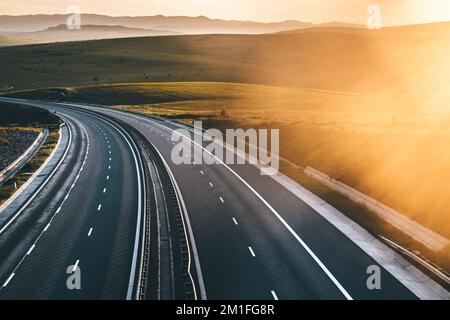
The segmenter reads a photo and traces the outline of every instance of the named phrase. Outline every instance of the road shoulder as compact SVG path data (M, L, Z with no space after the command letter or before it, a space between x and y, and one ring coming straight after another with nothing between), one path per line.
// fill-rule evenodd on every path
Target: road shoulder
M26 202L38 189L45 180L53 171L57 166L61 158L62 158L69 143L69 136L70 134L67 125L62 125L60 129L60 134L58 142L51 154L36 172L29 178L27 182L20 187L11 197L0 206L0 227L4 226L11 218Z

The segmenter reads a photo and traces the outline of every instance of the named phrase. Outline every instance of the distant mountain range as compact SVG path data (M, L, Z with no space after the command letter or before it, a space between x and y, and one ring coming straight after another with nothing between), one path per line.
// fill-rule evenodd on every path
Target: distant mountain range
M87 40L118 38L126 38L152 36L175 35L181 33L162 30L149 30L145 29L131 28L120 26L87 25L83 25L81 29L69 30L65 24L58 25L60 26L51 27L41 31L30 32L10 33L8 35L11 40L13 36L16 39L25 39L31 42L37 43L44 42L82 41Z
M332 22L319 25L311 23L292 20L279 22L267 23L248 21L243 21L211 19L203 16L195 17L178 16L170 17L160 15L154 16L124 17L113 17L104 15L90 14L81 14L81 25L119 26L136 29L161 30L167 30L178 33L191 34L211 34L215 33L250 34L269 33L306 28L310 28L316 26L339 27L363 27L359 25L336 22ZM16 16L0 15L0 32L34 32L65 24L70 15L57 14L53 15L30 15Z
M71 30L67 28L66 23L70 15L58 14L54 15L46 15L0 16L0 46L6 46L23 44L53 42L76 41L103 39L174 35L188 34L192 35L199 34L250 34L322 32L359 34L364 35L383 35L396 36L450 34L450 23L446 22L433 24L389 27L376 31L369 30L362 25L339 22L331 22L319 24L290 20L279 22L265 23L261 22L211 19L203 16L195 17L178 16L172 17L161 16L119 17L113 17L104 15L86 14L81 14L81 29Z

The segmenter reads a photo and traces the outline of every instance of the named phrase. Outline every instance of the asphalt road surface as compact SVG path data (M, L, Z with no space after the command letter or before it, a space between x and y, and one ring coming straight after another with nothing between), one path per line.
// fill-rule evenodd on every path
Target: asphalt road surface
M312 209L269 177L260 175L260 171L252 165L173 165L170 158L173 145L171 141L172 130L180 128L175 124L121 112L108 110L104 112L129 123L145 135L161 153L169 165L178 183L189 213L199 257L207 299L416 299L415 295L381 267L382 290L368 290L367 285L367 267L378 264L350 240ZM239 175L241 179L232 173L229 168ZM296 237L300 237L302 244ZM246 185L243 180L251 185Z
M68 110L60 113L70 128L72 143L63 163L49 183L22 213L0 236L0 283L9 282L0 289L0 299L125 299L127 295L132 265L139 206L139 179L133 154L127 141L117 129L107 122L85 113ZM81 290L68 290L66 282L75 266L81 271Z
M128 123L144 135L162 155L175 179L188 213L193 256L202 298L219 299L414 299L418 298L392 275L381 267L381 290L369 290L367 286L367 267L377 264L374 260L320 215L270 177L260 175L260 171L252 165L197 164L175 165L171 160L173 130L179 128L177 124L143 116L105 109L94 110ZM51 182L24 213L0 237L0 284L14 274L7 286L0 289L0 298L56 298L123 299L127 297L133 260L140 196L138 169L128 140L110 123L84 111L48 104L64 117L71 129L73 142L65 162ZM84 288L80 290L68 290L66 286L66 267L74 265L77 261L82 273ZM50 221L48 229L40 235ZM27 255L34 243L34 249ZM67 199L61 204L70 190Z

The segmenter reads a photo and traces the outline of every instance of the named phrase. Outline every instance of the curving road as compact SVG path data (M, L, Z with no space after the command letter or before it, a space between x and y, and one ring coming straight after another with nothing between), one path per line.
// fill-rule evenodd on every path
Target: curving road
M0 235L0 283L4 284L0 291L0 299L123 299L127 297L132 266L138 215L142 196L139 192L140 179L134 156L137 152L121 130L109 122L83 112L71 110L58 110L58 114L64 119L70 130L72 142L62 164L48 184L21 214ZM76 266L81 270L81 282L82 290L67 290L66 281L70 274L65 271Z
M58 111L70 125L74 142L66 160L58 174L21 217L0 238L0 254L3 259L0 265L0 284L13 272L14 276L5 288L0 290L0 298L127 298L139 212L139 169L134 162L132 150L125 139L109 122L85 111L90 110L127 123L145 137L158 151L173 176L175 188L179 191L179 200L186 213L185 229L190 241L192 264L198 284L199 298L224 299L416 299L428 294L413 290L388 271L322 216L270 177L262 176L256 167L249 165L202 164L174 165L170 160L173 144L171 134L180 126L166 121L120 111L93 107L46 103L47 107ZM86 287L78 293L65 289L65 268L78 260ZM374 265L381 269L382 286L380 290L370 290L367 286L367 268ZM26 254L60 205L61 209L29 255ZM448 299L449 293L437 285L430 296L437 292ZM61 202L75 181L75 186L62 206ZM78 181L75 177L83 164L85 157L86 161ZM24 255L27 255L15 272L14 268Z
M368 290L366 283L368 266L378 264L318 214L268 176L262 176L256 167L249 165L173 165L170 159L173 144L170 140L173 130L180 127L172 123L116 111L96 109L129 123L141 132L156 146L171 168L176 178L188 210L198 251L207 299L416 299L416 296L386 271L382 270L383 290Z

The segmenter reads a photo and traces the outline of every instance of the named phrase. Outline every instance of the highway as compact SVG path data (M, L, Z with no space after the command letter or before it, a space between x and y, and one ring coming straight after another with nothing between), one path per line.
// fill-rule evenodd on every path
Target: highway
M383 283L382 290L369 290L366 285L367 267L376 263L349 240L311 209L267 176L262 176L256 167L249 165L230 165L231 169L246 181L250 181L257 195L224 165L172 165L170 159L173 144L170 140L172 130L178 128L175 124L122 113L108 111L117 117L130 123L145 135L156 147L167 161L177 180L189 213L200 259L203 278L208 299L306 299L415 299L414 295L387 272L382 273ZM300 235L328 271L324 270L265 203L262 198L291 226L295 234Z
M172 133L179 125L158 119L109 109L47 103L48 108L57 110L71 126L74 142L65 162L57 176L19 219L0 235L0 254L3 259L0 265L0 285L12 273L16 273L8 284L0 290L0 298L57 298L122 299L126 298L136 234L139 211L139 169L134 162L132 151L123 136L106 120L93 115L94 111L127 124L145 138L163 160L178 196L178 201L183 213L183 226L188 245L190 272L198 299L409 299L418 299L417 295L341 232L310 207L270 177L260 175L260 171L252 165L199 164L173 165L170 155L174 144L171 140ZM77 262L82 270L85 288L79 291L69 291L65 286L65 268ZM382 286L378 291L367 288L367 268L373 265L380 266ZM177 262L177 254L161 256L161 237L168 230L175 231L158 222L155 227L158 235L159 269L163 260L173 264ZM156 207L163 208L164 184L157 180L160 187L154 187L155 199L160 199ZM26 254L60 205L62 209L53 219L47 231L42 235L31 253ZM150 167L153 182L157 181L156 166ZM62 206L61 202L74 182L75 186ZM77 181L76 176L83 165L85 157L86 161ZM167 246L174 250L176 239ZM155 298L171 298L160 293ZM170 208L165 208L166 215L171 213Z
M138 213L142 196L139 192L140 179L134 156L128 141L116 127L101 119L84 113L69 110L60 112L70 129L72 142L62 164L48 184L22 213L0 235L0 281L3 285L0 291L0 299L123 299L127 297L132 264ZM70 276L65 271L76 266L80 268L82 290L67 290L66 279Z

